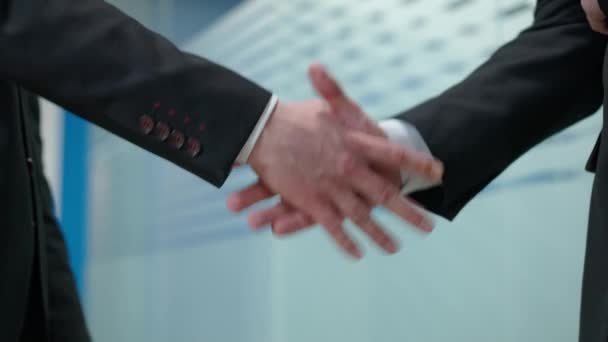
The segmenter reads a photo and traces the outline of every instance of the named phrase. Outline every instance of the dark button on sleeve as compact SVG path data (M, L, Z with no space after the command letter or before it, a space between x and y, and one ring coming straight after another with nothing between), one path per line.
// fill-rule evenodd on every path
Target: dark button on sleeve
M26 160L26 162L28 169L29 173L31 174L33 170L33 165L34 163L32 158L28 157Z
M142 132L147 135L151 133L154 128L154 121L152 117L148 115L142 115L139 119L139 127Z
M155 127L154 130L154 136L161 141L166 141L170 134L171 130L171 129L168 124L167 124L163 122L158 122Z
M168 139L168 144L169 144L173 147L179 150L180 149L182 148L185 142L185 137L183 133L177 130L173 130L170 135Z
M188 138L187 142L186 143L186 150L187 154L193 158L197 157L201 152L202 148L200 143L197 139L193 138Z

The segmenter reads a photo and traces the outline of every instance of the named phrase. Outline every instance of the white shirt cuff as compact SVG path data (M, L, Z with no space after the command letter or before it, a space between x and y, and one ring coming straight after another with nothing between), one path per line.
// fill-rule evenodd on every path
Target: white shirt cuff
M380 128L383 130L389 140L404 147L414 148L417 151L432 155L431 151L418 131L415 127L403 121L396 119L389 119L379 123ZM408 195L414 192L431 188L440 184L426 180L416 175L411 175L404 171L401 172L402 180L402 186L401 193L404 195Z
M235 161L236 164L247 164L250 155L255 146L257 141L271 116L278 102L278 98L274 94L269 101L264 111L260 117L257 123L245 144L242 148L240 152Z

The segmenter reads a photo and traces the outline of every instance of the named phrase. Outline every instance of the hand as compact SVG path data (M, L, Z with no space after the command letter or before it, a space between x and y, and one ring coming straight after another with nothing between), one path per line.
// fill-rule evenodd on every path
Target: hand
M437 181L441 177L442 165L431 158L414 151L404 150L387 142L381 129L363 113L355 103L346 97L333 79L319 66L312 66L310 73L311 79L319 92L328 102L330 113L324 113L332 124L341 129L347 128L348 136L358 139L356 156L348 158L358 159L363 158L368 160L367 177L360 173L339 173L334 181L344 190L351 186L353 190L346 196L337 196L335 192L337 188L332 185L322 190L329 191L328 198L334 200L333 218L341 223L344 217L348 217L365 231L371 238L388 252L396 252L397 244L369 217L369 213L376 204L384 205L417 227L429 231L432 227L431 223L409 203L399 197L400 169L410 170ZM272 222L274 231L279 234L286 234L318 222L327 226L307 210L308 207L294 203L281 193L283 201L273 208L254 213L250 217L250 224L255 228ZM238 211L274 195L273 187L261 182L229 197L230 209ZM357 256L360 252L353 253L354 242L346 236L341 228L329 230L332 235L345 250ZM376 185L380 179L384 182L382 186L393 190L382 190ZM373 195L373 191L385 192L384 196ZM331 203L324 203L322 207L331 208Z
M379 137L386 139L384 132L374 121L369 118L356 102L349 98L335 80L322 65L314 64L309 69L309 76L313 87L329 106L331 114L337 117L342 123L351 128ZM314 220L302 211L298 210L283 200L271 208L250 213L249 222L252 228L257 229L271 224L273 233L279 236L288 235L310 227L315 224ZM242 210L258 202L271 198L275 195L261 183L256 183L233 195L232 201L242 203L237 209ZM401 171L379 165L375 168L380 172L396 186L401 186ZM387 238L375 238L379 246L390 253L395 252L394 246L398 246L388 234L384 233ZM429 222L422 214L417 217L410 217L410 222Z
M588 22L593 30L599 33L608 34L608 25L606 22L606 14L602 10L599 4L598 0L581 0L581 4L586 14Z

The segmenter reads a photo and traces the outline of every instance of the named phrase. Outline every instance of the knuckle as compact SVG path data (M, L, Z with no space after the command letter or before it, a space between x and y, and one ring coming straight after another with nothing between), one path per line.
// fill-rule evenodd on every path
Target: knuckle
M424 220L424 216L421 214L415 211L412 211L411 214L411 223L416 226L420 226L423 222Z
M344 96L342 91L338 84L332 79L330 77L328 80L330 81L327 88L329 100L338 100L342 98Z
M357 247L353 240L348 236L346 234L341 242L341 244L346 248L349 253L356 253L357 251Z
M390 238L384 232L380 230L374 230L372 233L372 237L375 242L383 246L386 245L390 242Z
M346 248L351 248L353 244L349 237L345 234L341 232L341 233L336 235L336 240L339 244L348 247Z
M377 234L376 241L382 245L387 245L391 243L392 241L392 240L385 232L381 231L380 230Z
M326 230L334 241L338 244L344 247L350 246L349 245L349 237L340 229L330 229L326 227Z
M310 223L310 219L309 221L308 217L303 214L299 215L295 220L299 228L300 227L304 228L307 227Z
M596 32L601 33L604 29L604 25L596 20L592 18L588 18L588 21L592 29Z
M427 176L431 174L434 167L435 162L433 158L425 155L419 154L421 155L416 155L415 159L412 163L411 161L412 166L412 170L422 175L423 175Z
M278 227L273 224L271 229L274 236L278 237L282 237L286 235L287 235L286 231L283 227L283 229L279 229Z
M354 171L356 167L357 163L356 158L352 154L348 153L344 153L337 159L337 175L343 177L351 175Z
M381 203L387 203L391 201L395 196L396 191L395 190L393 186L389 184L385 184L382 188L378 195L378 202Z
M320 222L321 222L325 225L327 229L333 232L338 231L343 221L343 218L338 215L337 215L330 213L325 213L320 216Z
M360 225L367 225L370 221L370 213L371 211L369 207L362 204L355 204L350 210L349 215L353 221L354 222Z
M396 161L398 164L402 165L407 163L410 161L410 157L408 153L403 149L397 146L393 146L390 151L390 155L391 159Z
M434 163L434 161L428 158L425 158L420 164L420 171L422 174L427 176L432 174Z

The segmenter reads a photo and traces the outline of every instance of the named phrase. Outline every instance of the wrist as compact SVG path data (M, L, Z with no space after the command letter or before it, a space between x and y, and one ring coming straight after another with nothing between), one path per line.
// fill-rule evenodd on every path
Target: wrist
M267 120L266 123L252 149L247 162L253 168L257 170L264 167L266 163L266 158L269 154L269 149L272 144L270 141L272 140L271 136L278 119L279 113L284 111L286 104L280 101L278 101L274 107Z
M235 166L239 166L248 163L250 155L267 123L275 109L278 101L277 97L273 95L269 101L266 107L259 118L255 126L246 142L243 146L235 161Z

